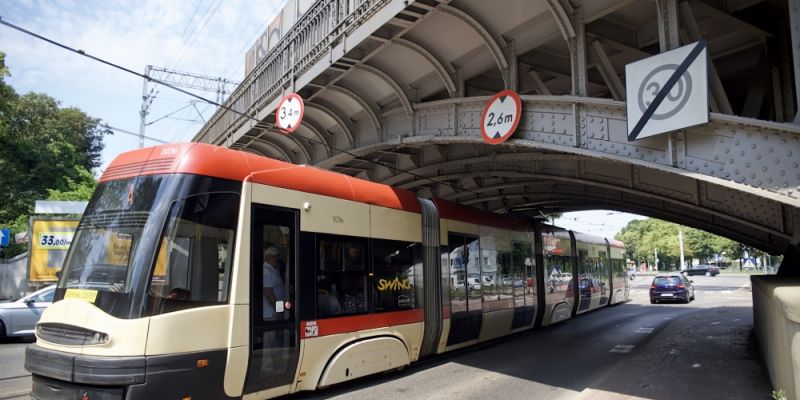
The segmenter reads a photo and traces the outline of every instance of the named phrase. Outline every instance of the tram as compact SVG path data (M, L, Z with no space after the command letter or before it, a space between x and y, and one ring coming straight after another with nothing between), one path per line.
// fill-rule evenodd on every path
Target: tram
M417 360L536 327L550 325L594 309L628 300L622 243L474 209L436 198L423 200L411 192L307 166L299 166L243 152L197 143L161 145L122 154L107 167L83 216L67 256L53 302L36 325L37 342L26 350L25 366L33 375L33 399L262 399L324 387L379 372L402 368Z

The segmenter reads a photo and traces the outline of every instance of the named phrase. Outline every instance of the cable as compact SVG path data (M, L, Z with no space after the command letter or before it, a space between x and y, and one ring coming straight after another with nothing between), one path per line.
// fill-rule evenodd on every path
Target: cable
M130 131L114 127L111 126L106 123L105 125L101 124L102 127L122 133L128 134L133 136L140 137L141 136L137 133ZM144 138L155 142L162 143L167 143L169 142L163 140L151 137L145 136L143 136Z
M279 11L277 5L282 3L285 7L286 1L284 0L272 2L270 17L267 18L265 23L261 25L254 35L253 34L247 42L235 53L238 54L246 54L246 49L254 44L256 39L263 33L268 29L269 25L273 22ZM241 62L241 58L232 58L231 62L225 67L221 73L217 74L219 76L224 76L229 70L236 62Z
M196 32L194 31L188 39L184 48L185 51L181 54L179 58L173 63L173 68L177 68L180 63L187 53L189 48L193 45L194 41L199 37L199 33L203 31L210 21L214 16L219 8L222 4L222 0L218 0L214 8L211 13L202 23L202 25L198 25L199 31L196 27ZM210 10L212 6L210 6L209 9Z
M234 113L269 127L274 127L274 124L264 123L256 118L227 106L218 103L182 89L157 79L149 77L122 66L91 55L80 49L74 49L68 46L25 29L5 21L0 16L0 24L4 25L21 32L66 50L70 51L106 65L123 71L147 80L167 87L179 92ZM438 181L434 179L381 162L363 157L349 151L332 146L330 148L344 154L351 156L354 160L363 161L372 164L384 167L395 172L404 173L416 178L438 184L450 187L459 191L471 193L477 197L480 197L479 193L469 189L443 181ZM329 145L319 139L304 137L308 140L324 146ZM128 131L120 131L124 133L132 133ZM157 139L147 138L151 140L161 141ZM513 209L509 211L516 213Z
M149 122L144 125L148 126L151 125L161 120L168 118L177 113L187 108L192 104L190 103L174 111L154 120Z

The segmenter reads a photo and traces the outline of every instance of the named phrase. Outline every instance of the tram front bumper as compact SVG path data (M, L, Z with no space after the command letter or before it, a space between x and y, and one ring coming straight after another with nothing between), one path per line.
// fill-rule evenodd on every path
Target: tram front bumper
M224 376L227 357L227 349L167 355L129 357L91 356L48 350L33 344L26 348L25 368L33 374L32 398L45 400L58 399L89 399L93 400L174 398L213 399L225 399L229 398L224 392Z

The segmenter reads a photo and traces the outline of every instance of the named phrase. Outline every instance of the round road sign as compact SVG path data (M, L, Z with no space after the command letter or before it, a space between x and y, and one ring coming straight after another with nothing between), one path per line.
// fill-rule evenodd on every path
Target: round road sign
M304 112L304 104L302 99L297 93L288 93L279 104L276 110L276 126L288 134L297 129L302 119Z
M507 140L515 131L519 123L521 115L521 102L518 94L511 90L503 90L495 95L486 105L481 116L481 133L484 141L490 144L498 144Z

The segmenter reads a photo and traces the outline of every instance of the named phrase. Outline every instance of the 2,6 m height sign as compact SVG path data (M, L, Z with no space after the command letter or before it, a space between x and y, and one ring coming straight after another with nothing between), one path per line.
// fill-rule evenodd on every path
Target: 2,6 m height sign
M511 90L503 90L495 95L486 105L481 116L481 133L484 141L490 144L498 144L503 142L510 138L518 126L521 114L521 102L518 94Z

